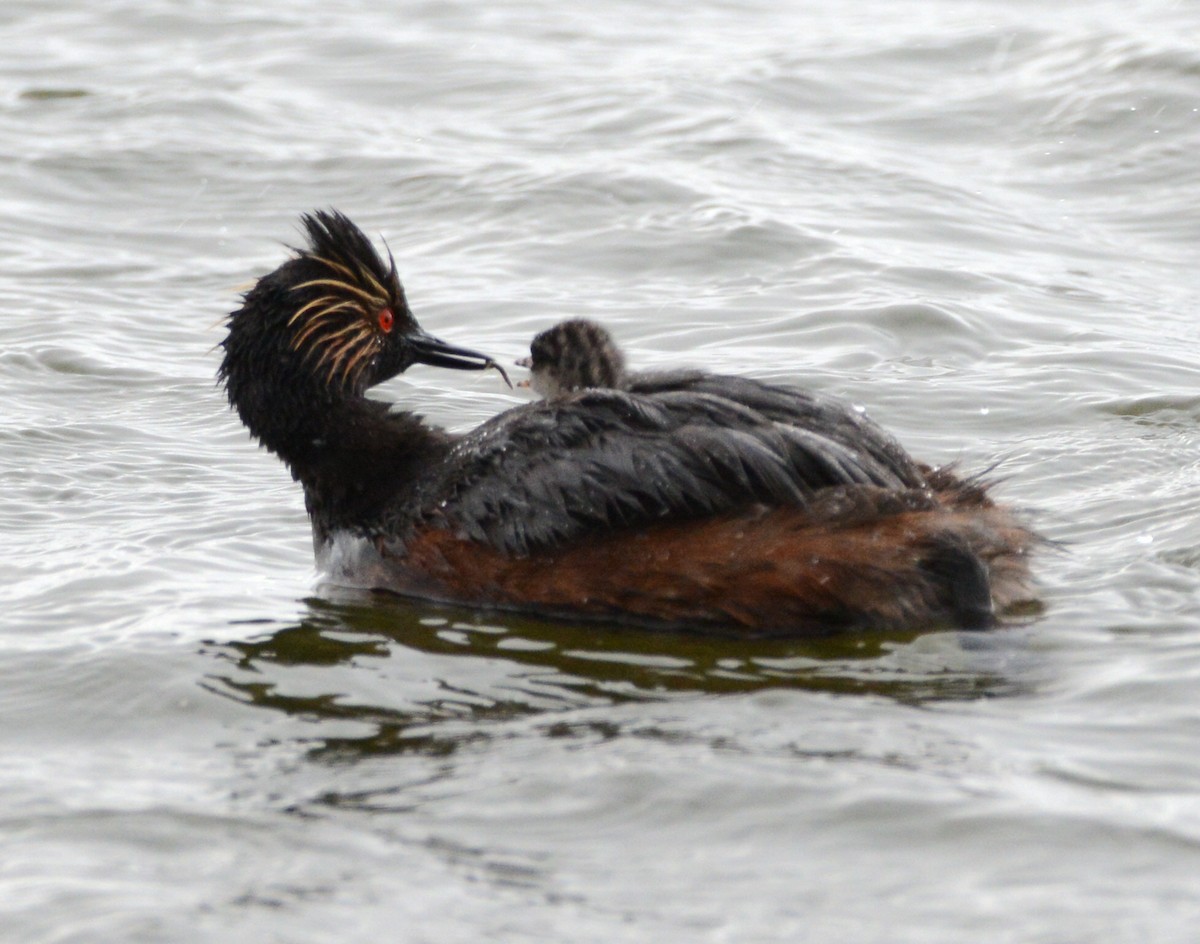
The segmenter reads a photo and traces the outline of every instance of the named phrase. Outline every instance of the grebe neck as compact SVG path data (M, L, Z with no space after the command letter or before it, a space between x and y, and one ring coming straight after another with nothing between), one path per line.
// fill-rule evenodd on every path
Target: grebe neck
M382 526L386 507L403 498L425 469L444 460L453 438L442 429L429 426L413 413L392 410L387 403L365 397L333 394L321 385L300 383L300 377L271 391L256 383L241 387L230 377L231 398L243 422L260 444L278 456L303 487L316 543L323 543L334 531L349 530L368 535Z
M423 472L445 460L453 438L440 428L427 426L416 414L390 410L388 404L365 398L345 401L314 416L305 441L293 440L288 447L295 450L290 457L280 454L304 489L307 509L311 517L315 541L319 545L337 531L346 530L370 536L387 527L385 513L412 495Z

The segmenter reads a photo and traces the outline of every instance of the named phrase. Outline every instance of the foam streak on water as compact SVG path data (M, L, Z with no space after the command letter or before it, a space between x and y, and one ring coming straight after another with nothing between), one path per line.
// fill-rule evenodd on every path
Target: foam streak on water
M1200 297L1200 11L1188 3L881 2L841 5L709 2L656 4L245 2L239 4L9 0L0 12L6 54L0 69L0 529L6 544L0 604L0 939L16 941L918 941L1191 941L1200 913L1200 380L1195 298ZM425 328L512 361L536 331L567 315L597 318L614 330L635 368L696 364L813 387L860 403L924 460L998 469L999 491L1058 543L1038 564L1046 612L1023 627L981 636L939 632L813 643L752 643L560 626L314 588L311 543L301 497L284 468L250 443L214 384L220 321L247 282L279 262L301 211L333 205L389 241ZM494 377L419 370L383 390L442 424L465 429L520 399Z

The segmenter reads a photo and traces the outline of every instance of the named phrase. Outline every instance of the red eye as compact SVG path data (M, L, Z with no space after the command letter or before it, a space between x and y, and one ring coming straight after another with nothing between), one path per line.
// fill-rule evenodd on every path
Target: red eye
M377 318L380 329L386 333L390 333L394 326L394 312L389 308L383 308L379 313Z

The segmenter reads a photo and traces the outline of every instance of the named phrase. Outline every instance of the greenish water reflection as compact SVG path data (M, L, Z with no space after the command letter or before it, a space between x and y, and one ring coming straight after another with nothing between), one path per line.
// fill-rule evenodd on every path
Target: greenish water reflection
M444 756L516 719L546 716L546 736L574 734L573 721L553 717L573 709L651 700L728 696L780 689L888 698L909 703L972 699L1011 693L1018 684L1005 670L1020 653L1022 633L1002 629L990 633L914 632L844 636L815 640L749 640L674 632L652 632L600 625L580 625L493 614L357 594L349 599L306 601L308 612L296 623L263 629L238 640L212 644L211 651L227 669L210 674L206 686L215 693L312 722L355 722L360 733L307 738L313 759L347 760L359 756L414 753ZM352 693L354 673L407 656L438 657L438 678L418 689L400 679L381 702L377 683L368 698ZM618 727L590 718L581 725L591 735L620 733ZM463 672L446 669L445 659L463 660ZM304 685L292 684L293 670L304 670ZM313 682L328 689L313 694Z

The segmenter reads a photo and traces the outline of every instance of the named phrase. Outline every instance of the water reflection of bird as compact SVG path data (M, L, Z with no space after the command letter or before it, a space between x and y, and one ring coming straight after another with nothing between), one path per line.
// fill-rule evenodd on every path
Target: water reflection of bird
M579 618L690 626L756 634L799 634L948 622L973 628L992 624L997 611L1029 596L1028 553L1036 538L1009 511L992 503L981 483L918 464L892 438L854 409L833 399L742 378L687 371L651 375L629 389L591 388L512 409L459 437L365 396L365 390L419 363L458 369L495 367L490 357L431 338L410 313L391 258L384 262L360 230L341 214L321 212L303 218L310 244L256 283L229 321L220 373L232 404L253 435L285 462L304 489L319 561L336 581L434 599Z

